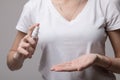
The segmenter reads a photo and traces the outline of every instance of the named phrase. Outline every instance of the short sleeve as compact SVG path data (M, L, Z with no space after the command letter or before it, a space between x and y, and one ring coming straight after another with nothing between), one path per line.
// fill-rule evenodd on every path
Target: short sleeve
M109 31L120 29L120 0L109 0L109 3L106 9L106 21L107 23L106 30Z
M31 15L32 17L31 12L31 7L32 5L30 1L29 1L24 5L23 10L21 14L20 18L17 24L16 29L22 32L27 33L28 28L31 24L32 26L32 20Z

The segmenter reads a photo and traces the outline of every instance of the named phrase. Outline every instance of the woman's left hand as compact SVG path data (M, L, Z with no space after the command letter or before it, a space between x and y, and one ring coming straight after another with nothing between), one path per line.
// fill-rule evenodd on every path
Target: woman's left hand
M97 63L96 62L96 61L98 57L97 54L88 54L81 56L78 58L71 61L60 64L56 65L51 68L51 71L64 72L78 71L81 71Z

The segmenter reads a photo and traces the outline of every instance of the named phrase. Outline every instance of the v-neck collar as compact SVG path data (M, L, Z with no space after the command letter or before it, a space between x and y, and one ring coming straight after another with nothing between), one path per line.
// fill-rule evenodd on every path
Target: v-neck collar
M74 19L70 20L70 21L63 17L58 11L53 4L51 0L48 0L48 4L50 8L55 15L59 17L59 19L63 20L63 21L68 23L72 23L76 21L80 18L80 15L81 17L83 13L84 15L84 13L87 8L89 4L89 0L87 2L84 7L77 15Z

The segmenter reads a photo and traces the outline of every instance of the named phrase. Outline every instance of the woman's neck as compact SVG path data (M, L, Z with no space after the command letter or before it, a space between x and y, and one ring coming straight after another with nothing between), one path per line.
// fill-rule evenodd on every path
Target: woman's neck
M56 3L58 2L62 4L72 3L76 3L77 1L77 3L82 2L87 0L51 0Z
M61 15L65 18L70 21L71 20L75 18L80 12L84 7L87 2L87 0L52 0L52 2L55 7Z

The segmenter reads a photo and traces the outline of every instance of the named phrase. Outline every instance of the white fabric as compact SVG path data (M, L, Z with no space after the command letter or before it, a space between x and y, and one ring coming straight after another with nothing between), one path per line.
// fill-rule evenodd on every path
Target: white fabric
M51 70L50 69L53 65L72 60L84 54L97 53L99 53L105 55L105 42L107 37L106 32L106 31L117 30L115 29L120 29L120 1L118 0L88 0L87 4L86 5L82 11L74 20L70 21L67 20L60 15L51 2L51 0L30 0L29 2L25 4L23 11L17 26L17 30L21 31L26 33L28 29L29 26L35 23L40 23L39 39L38 48L41 50L42 58L40 62L40 66L39 69L44 79L45 80L115 80L115 78L113 74L101 68L93 66L83 71L79 72L61 72L63 73L49 71Z

